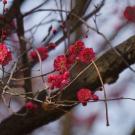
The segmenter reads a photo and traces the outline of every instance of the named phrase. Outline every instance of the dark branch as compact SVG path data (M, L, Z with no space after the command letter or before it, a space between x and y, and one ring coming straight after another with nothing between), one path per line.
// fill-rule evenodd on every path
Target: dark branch
M81 18L86 21L92 17L94 15L99 12L102 7L104 6L105 0L104 0L99 4L100 5L96 8L90 13L83 17ZM70 29L70 34L72 34L76 29L77 28L79 27L84 23L79 20L78 20L75 22L70 26L74 25L73 26L71 30ZM59 38L56 42L56 44L59 44L67 37L63 36ZM87 8L88 8L88 7L87 6Z
M65 114L65 112L57 108L57 109L48 110L44 111L40 106L36 111L32 112L29 112L24 116L11 115L10 117L2 121L0 125L0 134L3 135L9 135L13 134L14 135L25 135L26 133L30 133L33 130L43 125L45 125L49 123L54 121L59 118L63 115ZM81 73L79 77L78 77L64 90L62 95L61 97L61 101L64 100L76 100L76 93L79 88L83 87L87 87L93 89L94 91L99 87L101 86L98 76L95 69L93 65L89 66L90 65L79 64L73 69L72 73L74 77L81 71L77 71L79 65L79 68L83 69L82 75ZM95 61L98 67L103 79L104 83L108 83L109 84L113 83L117 80L119 75L123 70L127 68L127 67L123 61L119 58L112 49L110 49ZM135 63L135 36L133 36L126 41L117 46L116 48L128 62L130 65L134 63ZM25 111L24 107L18 112L21 113ZM72 107L64 108L68 112ZM12 123L16 122L15 123L15 124Z
M22 15L20 9L21 8L19 3L18 1L18 6L16 3L16 11L17 27L17 33L19 41L20 49L21 54L23 54L21 58L21 60L23 67L27 67L28 69L23 72L23 76L25 77L27 76L31 76L31 69L29 65L29 62L27 54L27 44L25 40L24 33L24 23ZM30 78L29 80L25 80L24 82L24 86L25 92L31 92L32 90L32 86Z

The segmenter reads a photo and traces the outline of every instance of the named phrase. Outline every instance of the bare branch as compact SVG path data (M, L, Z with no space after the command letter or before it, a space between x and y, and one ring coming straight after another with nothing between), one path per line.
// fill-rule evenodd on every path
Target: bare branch
M16 11L17 27L17 33L19 40L20 46L20 50L21 54L23 54L21 58L22 62L22 64L24 67L28 67L28 70L25 70L23 73L24 77L29 76L31 76L31 68L30 68L28 59L27 55L26 51L27 53L27 46L26 46L27 44L25 40L23 39L25 39L24 34L24 24L22 15L20 9L20 5L17 5L16 7ZM31 92L32 90L31 80L24 80L24 88L26 92Z

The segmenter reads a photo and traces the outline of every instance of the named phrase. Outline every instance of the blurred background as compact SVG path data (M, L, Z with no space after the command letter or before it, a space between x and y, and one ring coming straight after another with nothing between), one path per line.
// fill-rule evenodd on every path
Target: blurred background
M60 119L47 125L35 130L31 135L45 135L43 134L52 135L104 135L135 135L135 101L124 99L126 100L117 100L108 102L110 127L106 126L105 108L103 102L90 103L86 106L79 105ZM68 12L62 12L50 11L54 9L58 9L68 11L72 9L78 4L78 0L46 0L46 2L40 9L49 9L43 12L37 12L29 15L24 18L25 30L25 35L26 39L30 40L33 47L41 46L50 42L54 43L58 41L64 33L60 28L60 24L66 19ZM135 22L131 22L127 20L123 15L124 10L128 6L135 6L135 0L105 0L104 4L100 10L86 21L90 26L95 28L98 27L98 30L104 34L114 47L115 46L124 41L133 35L135 35ZM109 98L126 97L135 98L135 74L131 70L127 69L119 75L119 79L113 84L109 85L105 84L108 99ZM97 57L106 51L109 47L103 37L95 32L89 29L84 24L74 31L74 32L70 37L70 43L72 43L77 39L81 39L85 42L86 46L91 47L95 50ZM59 46L54 50L49 53L49 57L43 62L43 70L45 74L53 69L53 61L56 56L64 53L64 44L68 42L68 40L64 40L66 41L59 42ZM45 0L26 0L23 5L21 10L24 14L45 1ZM83 16L87 16L102 3L102 0L91 0L89 5ZM0 101L0 120L4 119L11 114L8 108ZM11 106L14 111L19 110L24 103L20 98L14 98ZM42 81L40 78L32 79L33 83L33 90L35 93L38 89L42 89ZM39 70L39 64L37 64L33 67L32 76L40 74ZM42 42L48 33L50 27L57 32L55 36L51 33L46 40ZM16 34L12 34L7 43L17 45L12 39L16 38ZM103 91L97 91L96 94L102 99L103 97ZM12 0L8 0L8 6L10 7L13 1ZM135 69L135 64L131 67ZM135 16L135 9L133 15ZM68 26L72 28L72 25ZM80 8L78 6L78 11Z

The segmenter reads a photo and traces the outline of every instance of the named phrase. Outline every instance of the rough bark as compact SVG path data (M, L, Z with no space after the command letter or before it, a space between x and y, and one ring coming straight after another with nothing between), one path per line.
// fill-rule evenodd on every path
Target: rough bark
M3 135L26 135L26 133L30 133L33 130L43 125L45 125L56 120L65 114L65 111L61 111L63 110L57 108L44 111L41 106L36 111L32 112L29 112L24 116L11 115L0 123L0 134ZM83 69L83 70L82 74L73 81L63 92L62 97L61 95L61 100L76 100L76 93L78 89L82 87L86 87L90 88L94 90L101 86L98 76L95 69L93 65L89 66L90 65L84 65L80 63L81 64L76 65L72 72L75 77L79 71L76 69ZM118 80L119 75L123 70L127 68L127 66L115 52L111 49L107 51L95 61L98 67L103 79L104 83L109 83L107 84L113 83ZM124 42L118 45L116 48L128 62L130 65L134 63L135 63L135 35ZM73 107L66 107L62 109L64 109L68 111ZM20 113L24 112L25 108L24 107L18 112Z

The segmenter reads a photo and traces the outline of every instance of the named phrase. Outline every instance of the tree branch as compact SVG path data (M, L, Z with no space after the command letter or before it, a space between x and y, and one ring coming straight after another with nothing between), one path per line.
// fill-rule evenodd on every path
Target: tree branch
M22 15L20 10L21 6L20 2L17 3L16 1L17 5L16 3L16 11L17 27L17 33L19 40L20 46L20 50L21 54L23 54L21 58L23 67L27 67L28 69L29 70L25 70L23 73L24 78L25 77L27 76L31 76L31 68L30 68L28 59L27 54L27 44L25 40L23 39L25 39L24 34L24 24ZM32 90L32 86L30 78L29 80L25 80L24 82L24 86L25 92L31 92ZM32 94L28 94L31 95L32 97Z
M2 25L0 25L0 29L4 27L8 24L10 24L13 19L14 17L15 19L15 11L16 7L18 4L17 3L21 4L18 6L20 6L26 1L24 0L17 0L19 1L14 0L12 5L4 17L5 17L4 22L2 21L4 20L0 20L0 21Z
M2 121L0 125L0 134L3 135L12 135L10 134L17 135L24 135L43 125L45 125L51 122L56 120L66 113L65 112L61 110L62 109L66 109L64 110L68 111L74 106L66 107L62 107L64 108L59 109L57 108L48 110L43 110L41 106L34 112L29 112L24 116L11 115L10 117ZM95 69L93 65L86 65L79 63L72 71L73 77L74 79L70 85L66 87L62 94L61 99L60 101L67 100L76 100L76 93L79 88L85 87L90 88L94 91L99 87L101 86L98 76ZM121 60L119 56L115 54L115 52L111 49L110 49L96 60L95 62L98 67L103 79L104 83L108 83L109 84L113 83L117 80L119 75L123 70L127 68L127 67L123 61L124 60ZM118 45L116 48L128 62L130 65L134 63L135 63L135 36L133 36L126 41ZM24 106L19 112L19 113L23 113L25 110ZM77 70L79 65L80 70L83 70L79 75L77 75L80 71ZM58 97L54 100L58 100L59 97ZM76 74L77 76L75 79Z
M72 9L67 18L65 21L68 27L69 26L73 26L79 22L81 21L76 20L78 19L71 14L75 14L77 16L82 17L86 12L91 3L91 0L78 0L78 1L74 8ZM57 40L56 44L59 44L67 37L63 35L59 40L58 38L58 42ZM50 37L49 37L47 41L46 40L45 44L51 41L52 38L54 38L54 35ZM58 28L58 31L55 35L56 37L60 31L61 32L60 28ZM74 32L75 30L76 29L72 30L74 29L70 30L70 34Z

